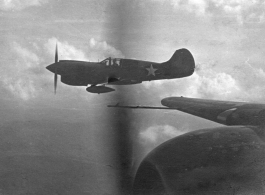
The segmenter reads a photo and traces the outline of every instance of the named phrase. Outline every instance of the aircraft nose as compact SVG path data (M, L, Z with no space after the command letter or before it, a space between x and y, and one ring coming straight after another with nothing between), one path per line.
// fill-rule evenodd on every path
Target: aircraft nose
M52 64L46 67L46 69L54 73L55 73L56 66L55 63Z

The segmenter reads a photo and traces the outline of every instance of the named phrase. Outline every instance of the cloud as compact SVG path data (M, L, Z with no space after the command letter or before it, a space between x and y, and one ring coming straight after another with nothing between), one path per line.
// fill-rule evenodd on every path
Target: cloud
M38 66L38 65L40 62L40 60L38 56L34 53L26 48L23 48L22 46L15 42L14 44L13 42L13 48L15 52L19 57L22 62L23 60L23 63L27 66L24 68L32 68Z
M185 0L187 1L179 0L153 0L154 2L163 3L161 4L170 3L176 9L180 9L186 11L200 15L204 15L208 6L208 1L206 0Z
M206 8L207 10L208 5L207 1L203 0L189 0L185 1L177 0L171 0L171 3L175 6L173 7L178 8L186 10L189 12L193 12L199 15L204 15L206 12Z
M151 126L144 130L139 133L139 138L141 145L143 145L147 152L151 151L153 148L166 141L172 138L182 134L186 132L183 130L179 130L172 126L168 125L154 125L156 126Z
M146 88L151 89L161 90L160 96L161 98L169 96L184 96L201 98L220 99L228 99L235 96L239 91L239 87L237 81L231 75L224 72L217 72L214 68L212 62L208 64L201 64L199 69L198 67L195 73L191 76L186 78L180 79L174 79L166 82L162 80L160 81L145 83L143 84Z
M181 0L154 0L152 1L163 3L170 3L177 10L181 10L196 14L198 16L206 16L212 18L212 17L216 18L229 19L234 18L239 24L248 23L259 23L264 21L264 17L265 5L263 1L255 0L189 0L185 1Z
M21 10L28 7L35 6L40 6L45 3L47 3L48 0L0 0L0 9L4 11L15 10Z
M234 78L229 74L225 72L220 72L216 71L213 65L214 64L208 63L210 64L203 64L199 65L200 67L194 74L191 78L188 78L189 82L188 86L184 92L184 96L188 95L194 97L202 98L215 99L220 99L224 100L231 99L235 99L237 98L237 94L240 92L240 88L236 79Z
M35 86L34 73L33 75L31 71L36 71L39 67L40 62L40 58L33 52L28 49L23 47L19 44L15 42L11 45L12 49L12 54L11 54L13 58L12 64L7 64L6 66L2 67L2 71L1 75L0 80L4 88L11 92L12 94L21 99L26 100L36 97L37 93Z
M171 126L167 125L163 126L152 126L148 128L144 131L140 133L140 136L141 140L145 142L156 143L161 139L166 140L174 137L181 134L177 129Z
M216 0L212 0L212 3L213 1L215 7L221 9L224 13L235 17L239 23L250 22L257 22L257 21L261 22L261 21L264 16L265 5L262 1L254 0L221 0L223 1Z
M263 69L256 67L252 65L246 60L244 64L233 67L222 71L218 70L219 64L218 65L213 62L199 64L198 67L193 75L189 77L181 79L175 79L168 81L160 80L162 81L157 81L147 82L143 83L144 88L148 89L149 96L156 91L161 92L157 95L161 99L170 96L181 96L201 98L212 99L226 100L237 101L252 101L265 102L265 85L264 87L265 79L265 72Z
M55 56L55 47L57 42L58 50L58 55L60 61L60 59L65 60L88 60L88 58L82 50L78 49L71 45L66 41L62 42L57 39L58 38L52 37L54 38L50 38L44 46L46 50L50 55Z
M92 60L95 61L99 59L110 57L116 57L123 58L124 56L121 51L114 48L114 47L110 45L105 41L99 41L94 38L91 38L89 42L89 52Z
M263 69L256 67L249 62L249 59L247 59L244 64L235 66L232 72L231 73L233 76L238 82L240 88L240 92L239 95L250 101L258 101L265 102L265 95L264 97L265 91L265 86L264 88L265 80L265 73Z
M2 77L1 80L4 85L11 93L20 98L23 100L27 100L31 99L35 97L37 92L35 88L33 80L31 78L23 76L19 76L22 78L15 78L9 77L5 75L5 76Z
M59 61L60 59L67 60L76 60L93 61L97 61L100 59L104 59L108 57L124 57L124 56L121 51L120 51L116 49L105 41L99 41L94 38L89 39L88 47L84 49L88 50L86 51L87 55L81 49L77 49L77 48L71 45L66 41L60 41L56 38L54 37L49 39L47 43L45 45L46 50L50 55L54 56L55 54L55 46L57 42L58 47Z

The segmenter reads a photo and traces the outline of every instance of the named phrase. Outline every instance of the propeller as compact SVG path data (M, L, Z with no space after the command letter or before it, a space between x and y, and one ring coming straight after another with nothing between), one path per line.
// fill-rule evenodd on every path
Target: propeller
M56 94L57 84L57 72L55 72L54 77L54 94Z
M56 94L57 84L57 69L55 69L54 80L54 94ZM55 56L55 63L59 62L58 61L58 49L57 44L56 42Z

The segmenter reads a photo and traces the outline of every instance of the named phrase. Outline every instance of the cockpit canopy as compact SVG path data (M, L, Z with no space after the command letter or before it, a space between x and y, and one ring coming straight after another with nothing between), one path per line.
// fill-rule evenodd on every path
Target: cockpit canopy
M109 65L113 66L112 65L120 66L121 59L119 58L114 58L108 57L110 58L107 58L99 63L102 63L106 65L107 66L111 66Z

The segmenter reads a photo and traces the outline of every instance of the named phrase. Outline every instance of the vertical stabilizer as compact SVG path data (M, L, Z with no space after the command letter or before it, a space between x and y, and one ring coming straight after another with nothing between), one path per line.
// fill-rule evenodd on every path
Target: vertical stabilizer
M185 76L188 76L193 74L195 67L195 62L193 57L190 51L186 49L183 48L183 49L176 50L172 57L166 62L165 63L173 72L185 74Z

